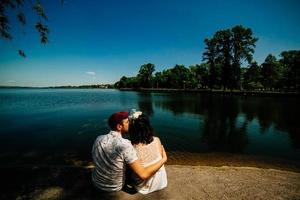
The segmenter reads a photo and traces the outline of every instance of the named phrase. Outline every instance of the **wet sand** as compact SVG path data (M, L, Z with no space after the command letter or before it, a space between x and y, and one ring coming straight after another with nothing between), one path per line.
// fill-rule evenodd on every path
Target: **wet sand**
M166 164L173 165L178 165L201 166L213 166L217 167L219 166L223 166L244 167L242 166L270 169L277 169L281 170L292 171L300 173L300 161L296 161L280 158L276 158L264 156L260 156L241 154L219 153L201 153L179 152L168 152L168 163Z
M2 191L0 195L0 199L109 199L300 199L300 166L298 162L285 160L242 155L222 154L218 153L200 154L173 152L168 152L168 160L166 167L168 178L168 187L163 190L146 195L142 195L137 193L133 194L123 191L114 196L99 193L91 184L91 176L92 166L90 162L86 161L72 160L66 165L19 165L1 166L1 185Z

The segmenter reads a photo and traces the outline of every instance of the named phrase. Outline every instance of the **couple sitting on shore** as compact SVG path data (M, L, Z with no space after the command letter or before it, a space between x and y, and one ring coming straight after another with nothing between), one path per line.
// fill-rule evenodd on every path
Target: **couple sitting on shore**
M92 176L92 180L94 184L100 191L109 192L116 192L122 190L129 182L135 189L138 193L147 194L165 188L167 185L167 178L164 164L167 160L166 153L158 137L153 137L153 129L150 124L148 117L140 112L133 109L130 113L126 112L118 112L111 115L108 121L111 130L108 134L99 136L94 143L92 151L93 160L95 167ZM122 134L128 133L129 132L131 141L122 138ZM125 177L126 171L130 170L132 172L130 177Z

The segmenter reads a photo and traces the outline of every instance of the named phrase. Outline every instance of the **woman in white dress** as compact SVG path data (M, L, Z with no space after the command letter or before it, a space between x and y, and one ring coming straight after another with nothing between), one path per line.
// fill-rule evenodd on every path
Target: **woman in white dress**
M146 167L158 161L162 158L162 146L159 138L153 136L153 129L147 116L143 114L139 111L132 111L130 117L129 115L130 121L130 126L129 130L131 142L137 151L138 156L141 160L144 167ZM138 192L143 194L147 194L167 187L167 176L166 171L163 165L152 177L148 179L143 181L136 174L132 174L133 185Z

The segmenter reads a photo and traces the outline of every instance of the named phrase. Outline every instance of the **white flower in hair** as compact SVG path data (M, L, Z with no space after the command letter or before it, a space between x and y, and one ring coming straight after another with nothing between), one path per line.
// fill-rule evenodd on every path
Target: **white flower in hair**
M137 111L133 113L133 119L137 119L141 114L142 116L142 112L141 111Z
M137 119L141 114L142 116L142 112L140 111L136 111L136 109L131 109L129 117L129 119Z

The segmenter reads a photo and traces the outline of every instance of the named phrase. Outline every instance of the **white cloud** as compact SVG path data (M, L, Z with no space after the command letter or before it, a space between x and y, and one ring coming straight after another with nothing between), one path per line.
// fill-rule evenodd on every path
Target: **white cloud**
M89 72L86 72L86 74L94 76L96 75L96 73L91 71L87 71Z
M16 81L14 80L9 80L6 82L11 83L16 83Z

